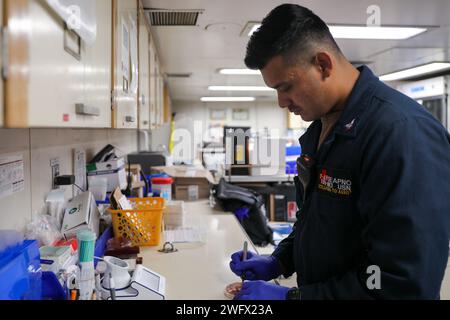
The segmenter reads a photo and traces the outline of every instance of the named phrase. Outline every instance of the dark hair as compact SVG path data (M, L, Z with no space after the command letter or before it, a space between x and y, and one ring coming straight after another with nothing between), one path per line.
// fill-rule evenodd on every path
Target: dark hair
M274 9L263 19L262 24L257 31L253 33L248 44L245 63L249 69L263 69L270 59L281 54L287 61L292 62L297 59L311 53L314 44L322 44L340 54L340 50L324 21L307 8L298 5L290 4L283 4Z

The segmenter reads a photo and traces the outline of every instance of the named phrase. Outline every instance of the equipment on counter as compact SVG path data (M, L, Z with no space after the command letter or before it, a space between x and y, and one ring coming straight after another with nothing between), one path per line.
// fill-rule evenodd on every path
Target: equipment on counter
M70 200L68 202L65 212L61 231L66 239L77 236L75 235L79 230L88 229L95 233L98 238L99 232L99 224L100 214L94 198L91 192L87 191L87 192L82 193Z
M164 277L157 273L139 264L138 263L131 277L128 272L129 267L127 262L113 257L105 257L108 267L107 273L101 283L102 299L106 300L110 300L114 298L111 295L111 289L109 280L111 276L115 285L115 300L165 300L165 285L166 281Z
M273 232L267 223L267 219L265 211L263 199L261 195L251 190L227 183L222 177L219 183L213 187L214 196L218 203L224 211L239 212L243 213L238 218L244 229L255 245L265 246L270 243L273 243Z
M107 146L94 156L92 160L88 163L86 167L88 178L88 184L92 183L94 179L101 178L107 178L107 192L112 192L118 185L123 191L127 186L127 181L125 169L125 159L122 157L118 157L115 152L115 147L111 145L107 145Z
M128 154L128 159L129 163L134 164L140 164L145 175L150 175L152 167L157 166L170 166L173 164L171 158L167 156L162 152L150 151L143 151L141 152L137 152Z

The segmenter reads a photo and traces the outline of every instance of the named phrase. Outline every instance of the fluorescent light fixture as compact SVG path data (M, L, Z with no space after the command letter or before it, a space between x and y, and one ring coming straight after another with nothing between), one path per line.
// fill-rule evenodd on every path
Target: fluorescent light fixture
M420 76L445 70L450 69L450 62L433 62L427 64L406 69L387 74L380 76L380 80L385 81L392 81L411 78Z
M370 26L329 26L330 31L334 38L339 39L368 39L397 40L407 39L417 35L426 31L426 28L410 27Z
M259 70L243 69L220 69L219 72L220 74L229 75L261 75L261 73Z
M262 25L258 24L255 24L250 30L248 34L248 36L251 36L255 31L256 33L257 29Z
M209 85L208 90L213 91L275 91L274 89L264 86L210 86Z
M251 102L256 100L256 98L254 97L202 97L201 100L203 102Z
M386 26L367 26L345 25L329 25L330 31L334 38L339 39L358 39L381 40L398 40L407 39L422 33L426 31L428 28L414 27ZM247 36L251 36L260 26L260 24L255 24L250 30Z

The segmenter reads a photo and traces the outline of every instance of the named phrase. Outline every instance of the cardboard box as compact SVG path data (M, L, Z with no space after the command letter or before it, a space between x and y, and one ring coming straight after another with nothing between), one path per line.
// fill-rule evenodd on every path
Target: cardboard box
M173 191L174 189L174 200L193 201L195 200L209 198L211 185L215 183L214 178L208 170L202 167L174 166L170 167L153 167L154 172L165 173L174 178Z
M159 173L163 172L174 178L174 185L209 185L215 183L214 178L210 172L206 169L202 167L175 166L174 166L169 167L155 167L151 168L156 172Z
M77 236L75 235L79 230L88 229L95 233L98 238L99 234L99 223L100 215L94 198L91 192L87 191L75 197L68 202L65 212L61 231L66 239Z
M195 201L199 199L205 199L209 198L210 194L210 188L209 186L205 187L201 187L197 185L177 185L179 186L175 186L175 199L177 200L188 201Z
M117 186L124 190L127 186L127 177L125 169L125 162L123 158L119 158L113 160L91 164L87 165L87 169L88 181L94 177L99 177L107 179L107 192L112 192Z

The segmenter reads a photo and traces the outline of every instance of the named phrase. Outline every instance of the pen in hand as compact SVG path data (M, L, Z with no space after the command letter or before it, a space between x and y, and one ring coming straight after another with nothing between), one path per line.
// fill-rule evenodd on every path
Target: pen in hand
M242 257L241 261L243 261L247 260L248 244L247 240L246 242L245 240L244 243ZM245 271L244 271L241 276L242 281L246 280L245 279Z

